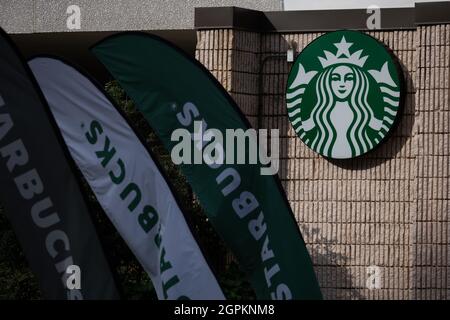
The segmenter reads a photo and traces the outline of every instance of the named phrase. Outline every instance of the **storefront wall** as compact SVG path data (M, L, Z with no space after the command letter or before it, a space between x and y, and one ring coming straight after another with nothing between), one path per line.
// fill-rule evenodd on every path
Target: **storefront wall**
M291 64L286 62L286 51L291 40L297 42L297 53L323 33L305 32L262 32L243 30L236 28L198 28L196 58L207 67L229 92L255 128L279 129L281 161L279 175L313 260L325 299L450 299L449 208L449 166L450 162L449 137L450 120L449 93L450 47L450 24L437 24L399 30L374 31L366 32L387 45L400 60L406 81L406 101L399 123L388 140L375 150L359 158L342 161L331 161L313 152L297 137L290 124L285 107L285 87Z

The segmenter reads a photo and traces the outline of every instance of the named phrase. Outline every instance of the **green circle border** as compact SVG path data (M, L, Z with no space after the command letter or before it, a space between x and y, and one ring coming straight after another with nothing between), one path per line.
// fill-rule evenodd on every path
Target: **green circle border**
M307 50L311 45L325 36L333 33L344 32L349 32L358 33L376 42L379 46L383 48L390 57L394 66L398 76L400 93L398 110L393 123L384 137L372 148L366 151L366 152L350 158L335 158L329 157L318 152L307 145L294 130L296 135L308 149L326 159L336 161L351 161L349 160L360 158L375 151L387 141L398 127L403 114L406 100L407 90L407 82L405 78L405 73L403 72L402 63L392 49L388 45L371 35L370 35L363 31L347 29L340 29L338 30L326 32L310 42L302 50L296 57L290 68L287 79L286 80L284 96L286 101L289 84L289 76L291 75L293 68L297 65L303 51ZM288 114L286 115L292 128L292 122ZM285 100L285 107L287 112L287 103Z

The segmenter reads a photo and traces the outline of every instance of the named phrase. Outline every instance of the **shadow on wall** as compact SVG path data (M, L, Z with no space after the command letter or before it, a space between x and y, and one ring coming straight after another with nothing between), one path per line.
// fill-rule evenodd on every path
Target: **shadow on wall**
M312 228L304 227L302 230L303 236L309 239L314 239L315 246L308 246L309 252L313 261L317 276L322 292L324 299L333 299L356 300L364 299L360 292L360 288L353 282L353 278L350 271L346 267L349 263L349 257L333 251L334 244L337 244L337 239L331 239L321 236L321 231L317 228Z

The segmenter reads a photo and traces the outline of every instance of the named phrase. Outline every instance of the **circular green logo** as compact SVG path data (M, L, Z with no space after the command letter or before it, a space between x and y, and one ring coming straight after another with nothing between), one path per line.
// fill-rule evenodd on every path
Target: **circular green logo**
M328 33L320 37L307 46L298 56L289 75L287 89L287 110L290 121L297 134L306 145L322 155L330 158L341 159L357 157L373 149L384 139L392 127L399 111L401 96L401 84L395 61L385 47L375 39L361 32L344 30Z

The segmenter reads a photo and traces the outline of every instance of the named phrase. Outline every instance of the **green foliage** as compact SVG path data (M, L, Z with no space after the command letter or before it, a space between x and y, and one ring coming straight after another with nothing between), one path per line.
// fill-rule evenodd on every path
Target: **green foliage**
M254 292L249 283L245 278L245 274L240 270L237 264L233 261L228 264L226 269L219 276L219 282L225 294L229 300L255 300L255 296Z
M169 178L180 201L188 215L194 236L198 241L211 267L217 276L227 298L235 300L255 298L254 293L244 275L240 270L222 241L215 232L194 196L184 177L172 162L169 154L145 120L135 108L133 103L126 95L124 91L114 80L106 85L106 90L126 115L130 122L150 148L152 152ZM88 195L88 204L93 215L93 221L96 226L106 254L117 280L123 299L156 299L155 291L148 276L143 269L104 213L85 181L83 186ZM36 278L29 270L25 258L8 221L0 208L0 299L37 299L41 298Z
M3 208L0 205L0 300L9 299L40 299L40 294L37 279L29 269L22 250L19 244L10 224L6 218Z

